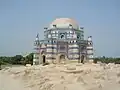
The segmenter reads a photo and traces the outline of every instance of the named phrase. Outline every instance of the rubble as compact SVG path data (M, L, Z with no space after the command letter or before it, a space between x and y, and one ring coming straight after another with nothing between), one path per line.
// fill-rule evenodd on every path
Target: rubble
M115 87L118 88L120 88L120 75L119 69L120 71L120 67L119 65L111 64L106 65L96 64L81 64L79 65L74 63L72 64L64 64L66 65L60 64L62 65L53 64L44 66L40 65L25 67L17 67L11 68L4 70L2 70L2 72L6 72L10 74L8 75L13 75L13 76L22 80L26 88L31 88L31 90L81 90L81 88L85 90L105 90L104 87L104 83L108 83L113 82L113 87L117 86L118 85L119 87ZM106 88L109 89L109 86ZM114 83L115 81L117 83ZM106 69L103 68L105 67Z

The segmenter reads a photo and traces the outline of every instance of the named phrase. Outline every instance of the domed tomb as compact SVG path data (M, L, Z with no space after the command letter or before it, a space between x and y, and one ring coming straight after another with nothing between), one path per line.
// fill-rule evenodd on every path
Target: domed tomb
M54 28L55 25L57 28L67 28L71 25L74 29L79 29L79 25L77 23L74 19L66 18L59 18L55 19L50 25L49 28Z

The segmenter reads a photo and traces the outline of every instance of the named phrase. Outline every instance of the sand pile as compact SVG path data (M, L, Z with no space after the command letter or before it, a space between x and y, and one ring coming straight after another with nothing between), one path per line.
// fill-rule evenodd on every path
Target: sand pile
M22 79L23 82L26 88L31 88L31 90L120 90L120 65L110 64L67 64L65 65L52 65L40 66L42 65L36 66L24 67L10 68L2 72L6 72L14 78L17 78Z

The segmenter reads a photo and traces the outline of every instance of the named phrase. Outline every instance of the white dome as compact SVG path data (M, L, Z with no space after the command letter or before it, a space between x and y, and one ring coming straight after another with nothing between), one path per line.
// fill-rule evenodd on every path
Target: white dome
M53 28L53 25L56 25L56 27L61 28L68 28L70 24L71 25L72 25L73 28L78 29L79 29L79 26L75 20L68 18L58 18L51 23L49 28Z

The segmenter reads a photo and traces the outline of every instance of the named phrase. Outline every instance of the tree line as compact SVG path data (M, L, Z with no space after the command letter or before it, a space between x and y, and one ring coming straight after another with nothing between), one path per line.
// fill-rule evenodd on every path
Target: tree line
M33 64L33 53L30 53L30 54L25 57L24 57L21 55L17 55L9 57L5 56L1 56L0 59L0 64L3 65L9 64L20 65Z
M0 59L0 65L12 64L13 65L22 65L31 64L32 66L33 62L33 53L30 53L30 54L25 57L24 57L21 55L17 55L9 57L5 56L1 56ZM108 64L109 63L111 63L120 64L120 58L113 58L102 56L104 57L94 58L94 63L96 63L100 61L100 62Z
M120 58L116 58L108 57L102 56L104 57L94 58L94 63L96 63L100 61L100 62L108 64L109 63L111 63L120 64Z

